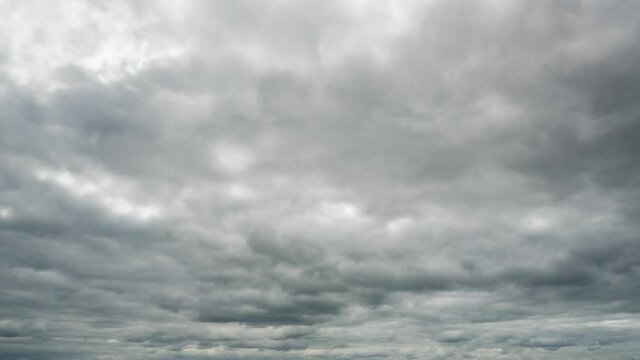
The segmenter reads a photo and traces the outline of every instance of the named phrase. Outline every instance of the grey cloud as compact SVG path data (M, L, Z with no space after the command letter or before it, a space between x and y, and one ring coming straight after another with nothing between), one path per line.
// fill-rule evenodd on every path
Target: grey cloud
M223 323L232 322L255 324L313 324L325 320L339 312L340 304L330 300L301 298L281 303L271 304L260 303L252 300L240 299L246 309L237 309L232 305L213 303L210 308L204 309L199 312L197 320L208 322L219 322Z
M281 2L274 4L194 1L147 3L133 1L50 4L29 1L0 10L8 15L0 31L0 291L0 359L143 359L386 359L554 359L577 358L617 359L637 356L639 296L638 161L638 24L639 6L632 2L558 1L472 2Z

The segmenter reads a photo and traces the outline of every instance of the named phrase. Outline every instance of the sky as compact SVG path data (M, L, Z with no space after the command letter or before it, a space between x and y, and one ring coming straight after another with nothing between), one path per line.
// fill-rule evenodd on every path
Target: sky
M0 0L0 359L191 360L346 359L512 359L627 360L640 357L640 11L638 1L403 0L243 1Z

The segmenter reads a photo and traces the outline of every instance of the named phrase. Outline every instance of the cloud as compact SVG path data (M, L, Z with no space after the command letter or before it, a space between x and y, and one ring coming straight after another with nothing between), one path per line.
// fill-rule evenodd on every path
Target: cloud
M459 359L619 359L637 356L640 335L639 248L639 133L638 4L626 3L530 1L282 2L164 1L150 4L131 1L49 4L32 0L0 7L7 16L0 26L0 289L0 352L5 358L152 359Z

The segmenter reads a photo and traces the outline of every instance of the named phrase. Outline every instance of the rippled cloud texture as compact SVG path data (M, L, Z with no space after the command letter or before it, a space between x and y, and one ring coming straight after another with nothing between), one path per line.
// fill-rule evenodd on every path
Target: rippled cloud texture
M638 1L30 1L0 1L0 230L0 359L627 359L640 357L640 7Z

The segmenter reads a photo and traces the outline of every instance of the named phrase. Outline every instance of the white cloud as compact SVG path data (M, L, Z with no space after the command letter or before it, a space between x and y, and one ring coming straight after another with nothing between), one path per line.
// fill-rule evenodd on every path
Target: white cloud
M39 180L51 183L61 187L72 195L81 199L85 199L97 204L107 211L115 215L122 216L136 220L149 220L158 217L163 213L158 206L135 202L132 198L132 186L126 182L111 175L101 172L90 174L75 174L66 170L39 169L35 174Z

